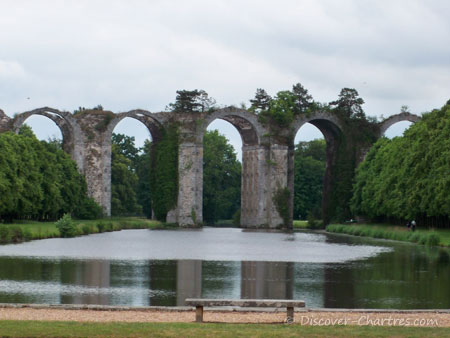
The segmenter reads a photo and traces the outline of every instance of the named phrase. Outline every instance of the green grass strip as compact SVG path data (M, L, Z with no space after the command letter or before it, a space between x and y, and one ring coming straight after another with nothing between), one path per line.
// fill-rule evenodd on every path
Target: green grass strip
M158 221L135 217L113 217L94 220L73 220L76 230L76 235L78 236L104 232L116 231L126 229L168 229L174 227L169 224L165 224ZM19 220L13 223L7 224L0 224L0 244L17 243L25 241L49 238L60 237L60 234L54 222L43 222Z
M301 326L297 324L290 325L284 324L222 324L206 323L202 324L194 323L97 323L75 322L27 321L0 321L0 336L5 337L301 337L353 337L357 336L366 337L449 337L449 328L389 327L365 326Z
M293 228L296 229L307 229L308 227L308 221L300 220L294 220L293 223Z
M344 224L329 224L326 229L327 232L347 234L351 235L376 238L395 240L415 243L430 246L445 246L450 247L450 230L440 229L419 229L414 232L411 231L405 227L386 225L382 225L354 224L350 225Z

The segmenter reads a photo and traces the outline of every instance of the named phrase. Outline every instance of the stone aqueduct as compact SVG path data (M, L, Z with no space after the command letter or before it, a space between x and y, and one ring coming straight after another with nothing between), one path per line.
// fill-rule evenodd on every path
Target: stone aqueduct
M179 184L177 207L168 213L166 221L184 226L193 226L202 219L203 169L203 135L208 125L217 118L230 122L239 132L243 142L242 153L241 226L250 228L263 227L273 228L281 226L283 221L276 208L273 197L277 189L287 187L293 192L294 181L293 154L294 147L293 140L296 133L306 123L310 123L317 127L323 134L327 143L327 160L323 199L324 206L328 201L329 185L328 178L337 138L342 131L341 123L334 115L319 111L308 116L297 117L285 135L291 135L290 142L280 142L271 137L268 129L259 122L256 115L248 111L231 107L217 110L211 113L196 113L176 114L168 112L152 113L141 109L117 114L105 111L87 111L75 114L46 107L18 114L12 120L0 110L0 132L9 131L17 132L27 118L33 115L43 115L54 121L61 131L63 139L63 148L75 161L79 170L86 177L89 195L102 205L107 215L111 214L111 138L115 126L126 117L137 119L147 127L152 136L153 142L158 142L162 131L170 122L177 121L179 125L180 140L178 160ZM391 126L400 121L417 122L421 117L407 113L402 113L391 117L379 123L379 137ZM292 214L293 198L291 198L290 209ZM197 216L193 221L194 211Z

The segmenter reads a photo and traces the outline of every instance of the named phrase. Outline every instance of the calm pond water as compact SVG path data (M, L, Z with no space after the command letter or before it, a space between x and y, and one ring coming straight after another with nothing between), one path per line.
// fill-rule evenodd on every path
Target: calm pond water
M140 306L157 305L183 305L186 297L218 298L259 298L304 299L308 307L351 308L398 308L405 309L450 308L450 255L449 250L347 236L301 232L291 234L248 231L228 228L204 228L200 230L130 230L92 235L70 239L49 239L14 245L0 245L0 303L92 304Z

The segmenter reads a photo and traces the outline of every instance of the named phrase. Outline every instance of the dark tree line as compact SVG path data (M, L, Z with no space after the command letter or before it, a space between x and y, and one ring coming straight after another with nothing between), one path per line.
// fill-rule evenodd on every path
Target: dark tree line
M325 172L326 154L326 142L322 138L307 142L301 142L296 145L294 156L294 219L306 219L310 217L317 219L321 219L322 215L322 204L323 180Z

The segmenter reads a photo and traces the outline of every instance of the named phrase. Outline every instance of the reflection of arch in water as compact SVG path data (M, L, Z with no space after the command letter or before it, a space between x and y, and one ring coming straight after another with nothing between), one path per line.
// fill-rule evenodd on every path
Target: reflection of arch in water
M294 263L290 262L241 261L241 299L293 299L294 279Z
M410 113L402 113L394 115L393 115L381 122L380 121L379 137L384 136L386 131L392 126L397 123L403 121L408 121L414 123L420 121L421 117Z
M320 130L324 137L326 142L326 168L323 183L322 205L323 217L325 223L328 222L327 212L331 190L331 182L333 166L336 160L337 152L343 129L340 121L335 115L325 112L318 112L305 116L300 116L294 121L292 129L294 137L302 126L309 122ZM288 186L292 188L291 195L292 197L294 194L293 188L294 186L294 145L292 140L289 151L288 176ZM291 209L293 212L293 197L291 200ZM291 211L291 216L294 214Z
M45 108L41 108L19 114L15 116L12 123L12 127L13 131L17 133L25 122L30 116L37 115L43 116L48 118L54 122L57 125L61 132L62 136L63 150L72 155L73 155L74 151L75 137L80 134L77 125L74 120L72 114L47 107L43 107Z
M64 279L64 283L76 287L80 287L81 290L86 289L91 289L103 290L99 292L81 292L77 293L61 294L60 303L65 304L87 304L110 305L112 302L112 295L103 291L111 287L110 283L111 279L111 263L107 260L88 260L84 261L80 260L75 260L68 264L61 265L62 270L63 270L61 274Z

